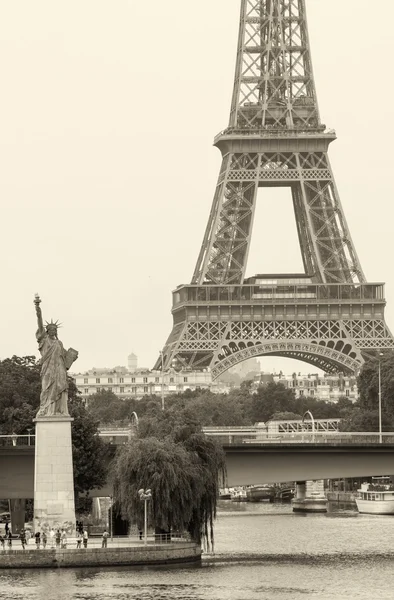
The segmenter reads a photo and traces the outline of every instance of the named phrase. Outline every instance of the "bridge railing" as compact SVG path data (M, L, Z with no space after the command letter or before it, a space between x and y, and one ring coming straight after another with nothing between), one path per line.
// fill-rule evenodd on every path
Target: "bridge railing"
M224 445L243 445L252 444L259 445L282 444L287 445L292 443L299 444L303 443L348 445L357 444L380 444L380 434L377 432L313 432L309 431L301 432L284 433L252 432L246 428L243 433L239 430L219 431L205 431L206 435L215 439L220 443ZM386 444L394 444L394 432L383 432L381 438L381 443Z
M35 446L35 435L30 434L24 435L10 434L12 435L0 435L0 447L11 446Z

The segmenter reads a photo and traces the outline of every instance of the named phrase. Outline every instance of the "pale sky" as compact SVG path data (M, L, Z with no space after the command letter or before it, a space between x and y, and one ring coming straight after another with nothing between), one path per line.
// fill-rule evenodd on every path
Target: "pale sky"
M80 350L75 372L101 366L124 365L131 350L138 355L140 365L152 367L171 330L171 290L191 280L209 214L221 160L219 151L212 146L214 135L227 126L233 84L240 0L148 0L0 0L0 167L1 229L0 356L36 354L34 292L41 294L44 319L58 319L64 324L59 336L65 346ZM387 323L394 331L393 210L394 189L392 140L394 136L392 68L394 1L382 0L371 6L370 0L307 0L308 18L317 93L323 122L336 130L339 139L331 145L330 157L351 234L368 282L386 281ZM247 274L298 271L302 269L289 190L274 190L268 199L266 189L257 211ZM278 358L263 358L263 370L310 371L309 365Z

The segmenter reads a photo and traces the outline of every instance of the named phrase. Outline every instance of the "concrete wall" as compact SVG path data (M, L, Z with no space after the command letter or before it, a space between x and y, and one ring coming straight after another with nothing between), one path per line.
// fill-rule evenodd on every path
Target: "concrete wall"
M146 546L108 548L104 549L99 547L83 549L53 549L39 550L33 549L22 550L0 551L0 568L55 568L99 566L163 564L170 563L195 562L201 560L201 549L199 545L187 542L177 542L169 544Z

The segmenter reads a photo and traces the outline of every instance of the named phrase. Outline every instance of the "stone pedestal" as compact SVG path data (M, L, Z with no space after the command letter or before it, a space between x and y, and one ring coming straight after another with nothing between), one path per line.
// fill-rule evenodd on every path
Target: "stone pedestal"
M39 417L35 420L36 426L35 435L34 513L34 530L47 531L52 527L66 530L70 535L75 533L75 513L72 453L71 428L72 417L57 415L48 417Z
M296 482L296 497L292 500L293 512L302 512L306 513L309 512L313 513L320 512L318 513L327 512L327 507L328 501L324 493L324 480L312 480L304 482Z

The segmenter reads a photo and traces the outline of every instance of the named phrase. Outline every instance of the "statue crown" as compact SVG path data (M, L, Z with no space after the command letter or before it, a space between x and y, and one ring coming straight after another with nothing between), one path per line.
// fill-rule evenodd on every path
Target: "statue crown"
M57 320L54 322L51 318L51 322L47 322L46 320L46 330L48 330L50 328L54 328L59 329L57 328L61 327L61 323Z

